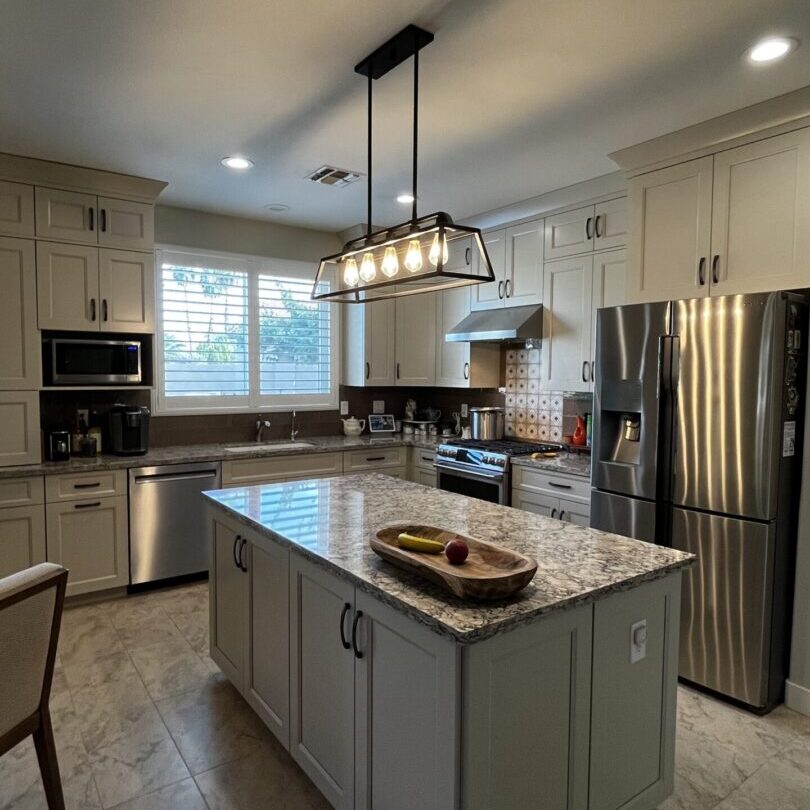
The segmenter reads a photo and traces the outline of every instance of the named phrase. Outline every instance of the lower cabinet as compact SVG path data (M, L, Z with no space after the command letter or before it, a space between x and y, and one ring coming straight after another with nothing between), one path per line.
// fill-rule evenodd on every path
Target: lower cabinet
M92 499L47 503L46 508L47 536L47 559L70 569L66 593L70 595L125 586L129 583L128 528L128 503L125 495Z
M434 467L435 454L435 450L412 446L410 450L409 480L427 486L436 488L436 471Z
M586 527L590 527L590 506L587 504L547 495L521 491L513 488L512 495L512 507Z
M587 478L573 475L551 473L541 469L535 469L516 465L513 469L511 505L516 508L586 527L590 527L590 484Z
M46 557L45 508L42 503L34 505L0 509L0 578L45 561Z

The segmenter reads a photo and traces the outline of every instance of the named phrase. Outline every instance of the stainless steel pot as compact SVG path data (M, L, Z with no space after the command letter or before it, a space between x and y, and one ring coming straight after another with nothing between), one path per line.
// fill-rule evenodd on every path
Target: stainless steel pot
M504 410L500 407L470 407L471 432L473 439L486 440L499 440L503 438L504 432Z

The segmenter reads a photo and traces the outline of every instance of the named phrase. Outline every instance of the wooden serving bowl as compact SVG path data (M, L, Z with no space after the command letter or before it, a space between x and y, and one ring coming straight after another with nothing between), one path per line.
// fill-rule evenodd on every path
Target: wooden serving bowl
M371 547L379 556L398 567L418 574L432 582L447 588L460 598L491 601L508 598L524 588L533 578L538 566L535 560L511 550L436 527L416 524L400 524L381 529L370 541ZM397 537L402 532L447 544L450 540L463 540L469 548L469 554L465 562L459 565L452 565L444 554L432 554L417 552L399 547Z

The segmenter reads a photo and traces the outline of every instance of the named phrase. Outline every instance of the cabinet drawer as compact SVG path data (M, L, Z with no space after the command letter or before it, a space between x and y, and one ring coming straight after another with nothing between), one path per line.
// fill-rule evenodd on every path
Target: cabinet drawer
M513 469L513 486L523 490L551 495L552 497L563 498L581 503L590 503L590 481L586 478L527 468L516 465Z
M287 456L279 458L263 458L228 460L222 462L222 486L235 485L246 485L287 480L294 478L319 477L331 475L339 475L343 469L343 455L339 453L308 454L297 456Z
M406 447L400 447L378 448L372 447L362 450L348 451L344 453L344 471L348 474L355 471L367 470L380 468L405 466L407 462Z
M46 502L66 501L123 495L127 494L127 478L125 470L104 470L95 472L47 476L45 486Z
M416 447L411 447L411 455L412 463L415 469L427 471L434 473L435 450Z
M40 504L44 502L44 481L42 476L20 478L0 480L0 507L17 507L35 504Z

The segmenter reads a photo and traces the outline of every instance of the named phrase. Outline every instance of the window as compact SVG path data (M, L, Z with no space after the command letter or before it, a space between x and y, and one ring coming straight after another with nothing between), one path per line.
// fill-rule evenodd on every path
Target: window
M337 406L337 305L310 301L314 266L299 262L161 250L157 251L158 331L156 348L158 375L156 412L175 413L302 408L331 408Z

